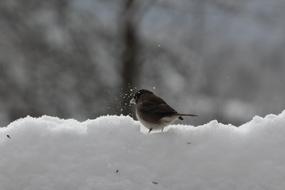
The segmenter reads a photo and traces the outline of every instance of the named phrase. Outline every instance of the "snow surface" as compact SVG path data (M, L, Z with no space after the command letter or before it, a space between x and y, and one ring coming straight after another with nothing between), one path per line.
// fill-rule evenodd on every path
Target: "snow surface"
M182 125L173 125L164 133L146 134L143 128L141 130L138 122L129 117L119 116L105 116L83 122L79 122L75 120L63 120L58 118L46 116L39 118L33 118L29 117L15 121L6 128L0 128L0 190L133 190L137 189L144 190L150 189L189 190L236 190L283 190L285 186L285 111L279 115L269 115L264 118L254 117L252 121L237 128L233 126L220 124L216 121L197 127Z

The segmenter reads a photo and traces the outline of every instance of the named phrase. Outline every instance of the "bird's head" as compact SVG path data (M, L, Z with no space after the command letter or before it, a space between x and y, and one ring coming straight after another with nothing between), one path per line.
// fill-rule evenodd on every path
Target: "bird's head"
M138 103L139 100L143 95L148 94L152 94L154 93L150 91L145 89L140 89L142 90L137 91L134 95L130 102L130 103L134 104Z

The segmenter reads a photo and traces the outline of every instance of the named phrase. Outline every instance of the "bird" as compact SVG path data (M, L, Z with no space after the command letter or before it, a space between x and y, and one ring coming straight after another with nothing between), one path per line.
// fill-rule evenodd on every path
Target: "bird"
M150 91L145 89L141 89L134 93L134 95L130 102L131 104L135 104L135 112L138 120L147 128L149 133L154 129L161 129L161 132L163 132L163 129L167 126L171 124L176 120L178 119L183 120L183 116L198 116L194 114L186 114L177 112L177 111L170 106L161 98Z

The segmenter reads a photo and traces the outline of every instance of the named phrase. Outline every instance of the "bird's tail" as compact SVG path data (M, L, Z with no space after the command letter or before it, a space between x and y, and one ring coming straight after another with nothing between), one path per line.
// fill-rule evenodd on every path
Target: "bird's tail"
M191 114L183 114L179 113L178 116L180 117L177 117L181 120L183 120L183 117L181 116L188 116L195 117L199 115Z

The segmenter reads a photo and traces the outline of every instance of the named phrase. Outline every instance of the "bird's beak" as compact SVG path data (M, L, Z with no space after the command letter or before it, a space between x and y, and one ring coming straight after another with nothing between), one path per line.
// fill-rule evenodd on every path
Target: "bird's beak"
M131 104L136 104L135 101L135 99L133 97L130 101Z

